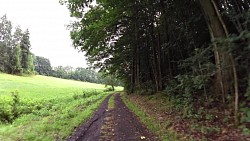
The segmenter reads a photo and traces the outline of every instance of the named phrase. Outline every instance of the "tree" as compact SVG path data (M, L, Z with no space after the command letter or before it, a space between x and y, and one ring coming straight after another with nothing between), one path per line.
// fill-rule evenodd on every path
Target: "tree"
M12 34L11 36L12 29L12 26L11 21L8 20L6 15L4 15L0 20L0 71L7 72L10 70L9 58L9 54L10 56L12 50L11 45Z
M20 74L22 73L21 60L21 49L19 43L14 49L13 55L12 58L13 56L11 64L12 68L12 72L10 73L15 74Z
M33 63L33 59L31 54L30 51L31 47L29 38L30 32L29 34L28 28L23 34L22 38L21 39L20 45L21 49L21 64L23 69L25 73L32 73L34 69Z
M95 6L91 5L91 1L80 0L76 1L69 0L64 2L70 10L71 16L78 18L71 26L71 37L74 47L85 52L87 59L92 66L115 76L124 82L126 91L133 93L145 93L152 94L162 90L167 91L169 96L178 98L185 102L190 103L198 99L204 99L208 102L208 96L222 105L223 108L232 108L231 104L229 104L234 97L235 120L236 122L238 110L239 99L244 99L244 94L247 88L250 66L249 64L250 56L249 42L250 16L249 12L250 4L249 0L223 0L219 1L211 0L198 0L194 1L184 0L159 0L155 1L151 0L126 0L114 1L98 0Z
M22 35L23 35L20 26L17 26L12 39L12 52L9 57L10 57L10 63L11 71L10 73L14 74L18 74L22 73L21 60L21 50L20 46Z
M34 62L35 67L35 71L39 73L41 75L47 75L47 76L51 75L52 71L52 66L51 68L50 60L46 58L39 56L34 57L36 58Z
M0 20L0 71L2 72L14 74L19 74L23 72L28 73L32 73L34 70L33 57L30 51L29 31L27 30L23 33L20 26L17 26L13 35L12 34L12 26L11 21L8 20L6 15L4 15Z
M234 83L235 101L235 118L236 126L238 123L238 93L238 79L237 72L235 64L235 61L231 53L228 53L226 49L221 46L217 45L219 44L214 43L215 59L216 65L218 66L218 70L216 75L217 79L217 85L215 86L220 86L220 91L222 95L222 100L224 104L226 95L230 93L230 89L232 81ZM217 6L214 0L200 0L200 3L205 15L208 27L213 42L215 39L222 38L228 38L229 36L228 30L226 26L224 21L221 16Z
M108 76L104 76L104 83L106 88L109 84L111 87L113 92L115 89L115 88L113 87L118 86L118 82L117 78L113 75L106 75Z

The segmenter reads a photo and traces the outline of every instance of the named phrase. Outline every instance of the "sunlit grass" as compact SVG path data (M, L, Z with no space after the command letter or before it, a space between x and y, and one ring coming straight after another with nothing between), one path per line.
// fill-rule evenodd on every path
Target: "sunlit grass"
M66 80L52 77L40 76L39 75L27 77L23 76L16 76L0 73L0 105L0 112L4 110L11 114L11 106L13 102L11 95L12 92L17 92L20 97L20 102L17 108L21 110L28 110L28 114L23 114L10 123L0 122L0 140L8 141L19 140L65 140L73 131L80 124L88 119L108 94L102 91L106 89L104 85L70 80ZM118 86L117 90L122 90L122 88ZM34 108L39 107L41 108Z
M108 109L110 110L114 109L115 104L114 99L114 94L112 94L109 100L108 105Z
M16 76L0 73L0 97L5 96L9 96L11 92L16 91L18 91L21 97L24 98L30 98L34 99L39 98L37 99L44 98L55 98L59 96L61 97L64 96L69 96L77 92L81 92L84 90L89 90L94 89L98 91L103 91L105 88L105 86L101 84L97 84L85 82L76 81L72 80L68 80L51 77L43 76L38 75L29 77L20 76ZM122 88L120 87L116 87L116 90L122 90Z

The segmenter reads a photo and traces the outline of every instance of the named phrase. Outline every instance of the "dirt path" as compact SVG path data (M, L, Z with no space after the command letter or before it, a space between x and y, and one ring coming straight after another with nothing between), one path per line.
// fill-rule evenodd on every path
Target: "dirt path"
M94 113L93 117L87 122L76 129L74 134L67 140L71 141L125 141L137 141L141 140L150 141L160 141L157 137L147 130L145 126L140 123L138 119L127 107L121 99L119 94L115 94L115 106L113 110L108 110L108 101L110 97L109 95L100 106L98 110Z
M152 141L158 141L159 139L150 132L148 131L144 125L140 123L138 119L133 112L131 112L121 99L119 94L118 94L116 95L115 96L115 107L114 112L116 125L115 130L116 136L115 140L118 141L137 141L141 140Z
M108 106L108 101L111 95L109 95L101 104L97 111L93 114L92 118L85 123L81 125L77 128L75 130L73 134L73 135L68 138L68 141L98 141L100 136L100 131L105 114L106 111Z

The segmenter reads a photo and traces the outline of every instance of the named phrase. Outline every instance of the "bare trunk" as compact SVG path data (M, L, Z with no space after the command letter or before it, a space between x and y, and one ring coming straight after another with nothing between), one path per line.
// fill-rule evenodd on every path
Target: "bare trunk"
M235 120L236 126L238 122L237 118L238 112L238 91L237 72L235 64L235 61L231 53L229 53L222 48L223 46L218 47L216 43L214 43L215 51L215 56L216 64L218 68L218 70L216 74L217 79L217 83L220 83L220 87L222 96L222 100L224 104L225 103L225 99L226 95L230 92L231 81L232 82L234 83L235 103ZM224 22L221 16L214 0L200 0L200 3L203 10L210 33L212 40L216 38L224 38L228 37L228 31ZM225 45L230 45L229 43Z
M158 80L159 84L158 82L159 86L159 90L160 92L163 88L162 80L162 76L161 61L161 54L160 39L160 35L158 32L158 39L157 52L157 56L158 70Z
M235 125L238 126L239 123L238 112L239 96L238 89L238 79L236 67L235 60L234 60L232 55L230 55L231 60L233 69L234 81L234 86L235 100L234 104L235 106L234 117L235 121Z
M154 62L156 61L152 60L150 64L151 64L152 71L154 78L155 84L155 88L157 92L159 90L158 85L158 80L157 82L158 78L157 80L156 67L154 66L156 66Z
M215 85L217 88L218 86L220 87L215 89L219 90L221 90L220 91L222 98L223 103L225 103L225 96L228 92L229 94L230 78L230 68L228 68L230 63L229 58L228 59L229 54L225 51L224 52L222 48L217 46L218 45L214 43L215 62L217 66L218 69L216 75L216 80L219 85ZM216 38L223 38L227 36L228 34L225 24L224 25L223 21L220 16L217 8L213 0L200 0L200 3L202 8L204 12L205 17L208 25L211 37L212 41L213 40Z

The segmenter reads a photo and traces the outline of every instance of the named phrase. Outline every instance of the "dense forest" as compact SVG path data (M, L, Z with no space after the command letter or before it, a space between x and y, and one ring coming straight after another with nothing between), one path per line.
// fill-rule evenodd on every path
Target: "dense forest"
M70 12L71 16L78 19L70 25L71 33L71 38L73 41L74 47L85 52L88 60L93 66L113 75L122 80L128 93L147 94L153 94L161 92L171 99L175 99L183 105L190 105L198 103L200 107L204 106L208 107L216 107L219 109L228 109L230 115L234 115L234 122L236 126L241 122L245 124L249 129L250 115L250 80L249 76L250 64L250 48L249 44L250 26L250 14L249 10L250 4L250 0L222 0L218 1L212 0L123 0L116 1L112 0L96 0L96 4L93 4L93 0L62 0L61 3L67 6ZM227 116L229 113L223 112Z

